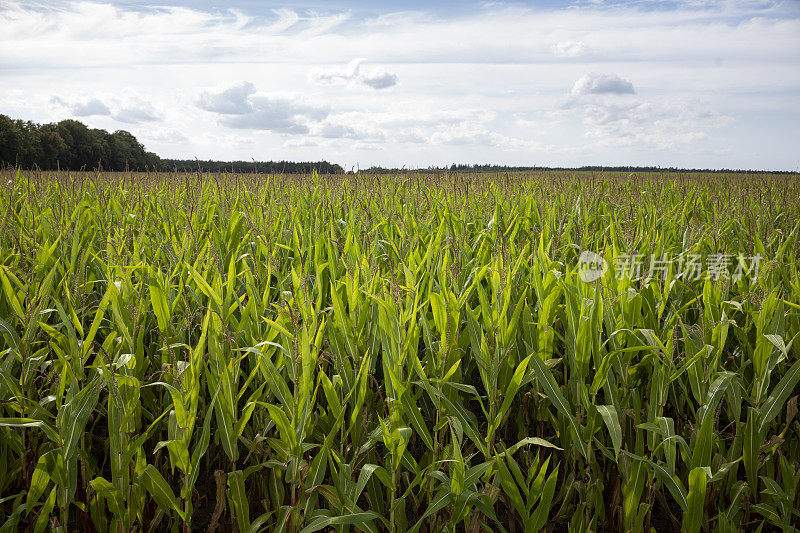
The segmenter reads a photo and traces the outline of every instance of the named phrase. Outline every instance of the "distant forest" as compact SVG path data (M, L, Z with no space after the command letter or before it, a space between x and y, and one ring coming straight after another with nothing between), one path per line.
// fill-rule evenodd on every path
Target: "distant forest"
M158 167L159 157L151 152L146 152L144 147L131 133L124 131L109 132L99 129L91 129L79 121L65 120L55 123L41 125L30 121L14 120L5 115L0 115L0 160L6 166L16 166L28 169L37 167L43 170L61 169L66 170L92 170L98 167L107 170L144 169Z
M57 123L39 124L30 121L16 120L0 113L0 164L5 167L38 168L44 170L64 170L147 171L187 171L248 173L252 172L271 173L310 173L314 170L320 173L344 173L343 167L326 162L270 162L240 161L232 162L162 159L155 153L146 151L145 147L129 132L120 130L110 133L105 130L88 128L85 124L75 120L63 120Z
M409 171L422 173L441 172L474 173L490 173L544 171L572 171L577 172L581 171L594 172L649 172L672 173L676 172L685 173L718 173L722 174L739 173L768 172L772 174L781 174L796 175L796 171L779 171L727 169L690 169L674 167L642 166L613 166L587 165L576 167L528 166L514 166L490 164L454 164L447 166L432 166L422 169L371 167L362 172L373 174L395 174Z
M208 160L190 160L160 159L159 170L167 171L192 172L199 170L203 172L220 173L228 172L233 173L261 173L274 174L278 173L297 174L308 174L315 170L321 174L341 174L345 171L340 165L330 163L326 161L310 162L271 161L267 162L253 161L235 161L231 162Z
M19 167L25 169L60 170L149 171L164 171L229 173L267 173L308 174L315 170L324 174L341 174L345 172L340 165L328 162L252 161L232 161L163 159L146 149L131 133L121 130L110 133L102 129L92 129L77 120L63 120L57 123L39 124L30 121L16 120L0 113L0 167ZM453 164L441 167L433 166L418 169L373 167L362 171L371 174L393 174L405 172L425 173L436 172L482 173L512 172L539 170L630 172L680 172L743 173L752 171L723 169L697 169L667 168L652 166L593 166L571 167L515 166L488 164ZM776 174L797 174L789 171L777 171Z

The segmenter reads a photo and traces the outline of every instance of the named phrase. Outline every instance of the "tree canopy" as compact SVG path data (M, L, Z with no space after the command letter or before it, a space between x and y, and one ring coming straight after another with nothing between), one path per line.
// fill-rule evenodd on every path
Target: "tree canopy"
M0 165L25 168L37 167L43 170L92 170L97 169L111 171L137 170L225 172L243 173L248 172L277 173L309 173L315 170L320 173L343 173L343 168L339 165L326 162L277 162L237 161L233 162L163 159L146 149L130 132L120 130L110 133L102 129L91 129L79 121L68 119L57 123L39 124L30 121L16 120L0 113Z
M44 170L62 169L67 170L91 170L95 169L110 170L144 170L148 168L154 169L158 166L160 159L156 154L146 151L144 146L129 132L121 130L111 133L101 129L91 129L81 122L74 120L63 120L57 123L38 124L31 121L15 120L5 115L0 115L0 160L3 164L25 168L39 167Z

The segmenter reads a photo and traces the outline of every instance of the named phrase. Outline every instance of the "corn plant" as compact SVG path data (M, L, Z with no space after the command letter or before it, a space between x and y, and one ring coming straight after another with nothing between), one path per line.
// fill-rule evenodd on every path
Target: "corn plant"
M800 530L800 418L800 277L800 182L796 176L760 174L649 174L541 172L516 174L256 175L49 173L18 171L2 175L0 200L0 531L337 531L689 531ZM606 267L587 279L584 251L602 256Z

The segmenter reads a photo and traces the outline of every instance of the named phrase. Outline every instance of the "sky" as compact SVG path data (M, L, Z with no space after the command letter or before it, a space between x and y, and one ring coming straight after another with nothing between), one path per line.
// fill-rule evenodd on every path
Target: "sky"
M784 170L800 171L800 1L700 0L673 1L475 2L312 1L290 4L250 0L214 1L25 2L0 0L0 113L45 124L72 117L98 129L131 131L147 148L163 157L232 160L331 161L348 169L374 166L420 168L458 163L488 163L533 166L631 165Z

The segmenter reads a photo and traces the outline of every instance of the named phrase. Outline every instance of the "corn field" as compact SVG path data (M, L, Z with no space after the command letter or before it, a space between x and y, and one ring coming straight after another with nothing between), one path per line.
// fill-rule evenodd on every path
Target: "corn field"
M503 531L797 531L800 527L800 348L800 182L795 175L620 174L551 172L489 175L443 174L302 176L5 172L0 187L0 523L3 531L211 531L362 532ZM688 276L678 268L690 256L706 260L722 253L733 259L714 275ZM620 276L620 257L673 258L660 270ZM585 281L579 259L586 250L601 255L608 265L596 280ZM747 257L762 257L757 276L734 276Z

